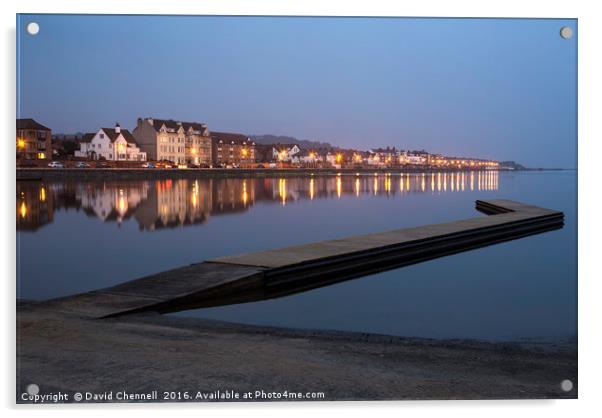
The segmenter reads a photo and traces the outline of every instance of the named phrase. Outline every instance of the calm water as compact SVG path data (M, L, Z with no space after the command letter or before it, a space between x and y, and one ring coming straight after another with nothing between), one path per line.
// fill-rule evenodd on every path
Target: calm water
M544 339L575 336L577 315L576 173L569 171L545 172L488 172L376 176L372 175L257 179L218 179L105 182L17 182L18 271L18 298L45 299L104 287L149 274L215 257L365 233L480 216L474 209L475 199L509 198L564 211L567 218L564 229L501 244L273 300L196 310L177 314L253 324L360 331L408 336L504 340L522 338Z

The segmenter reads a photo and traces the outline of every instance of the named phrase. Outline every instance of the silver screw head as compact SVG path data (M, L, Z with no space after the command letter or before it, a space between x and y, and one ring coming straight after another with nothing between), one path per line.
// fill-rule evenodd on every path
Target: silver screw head
M560 36L564 39L569 39L573 36L573 32L572 28L568 26L565 26L560 29Z

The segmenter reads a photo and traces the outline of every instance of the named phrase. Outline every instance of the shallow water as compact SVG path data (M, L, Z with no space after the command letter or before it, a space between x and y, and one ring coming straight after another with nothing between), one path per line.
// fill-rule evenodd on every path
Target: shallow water
M476 199L500 198L513 199L566 212L563 229L272 300L197 310L176 314L261 325L344 330L436 338L476 338L494 340L525 338L542 339L577 336L576 171L522 172L487 172L405 174L284 178L85 182L17 182L18 298L45 299L96 289L172 268L215 257L340 237L480 216L473 207Z

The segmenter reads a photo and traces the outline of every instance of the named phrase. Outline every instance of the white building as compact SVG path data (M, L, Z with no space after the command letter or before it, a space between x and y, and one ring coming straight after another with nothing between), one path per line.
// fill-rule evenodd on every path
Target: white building
M309 164L317 164L317 163L322 161L323 159L316 151L303 149L295 156L297 156L300 163Z
M423 165L427 163L427 161L426 157L418 155L409 155L406 157L409 164L418 165Z
M85 135L80 143L80 150L75 152L75 157L83 157L97 160L101 158L112 161L147 161L146 152L142 152L138 146L132 134L126 129L121 129L119 123L113 128L100 128L96 134L90 133Z
M371 151L368 151L368 156L365 160L365 161L368 165L375 166L384 166L384 161L382 161L380 155Z
M325 154L324 159L325 161L335 168L340 168L340 166L338 167L337 166L339 162L337 162L337 155L329 151Z
M299 154L301 150L299 146L295 144L275 144L272 148L272 156L273 160L281 162L299 162L299 158L297 154Z
M427 157L423 154L412 153L408 152L403 152L405 153L400 153L399 161L401 164L420 165L424 165L428 163Z

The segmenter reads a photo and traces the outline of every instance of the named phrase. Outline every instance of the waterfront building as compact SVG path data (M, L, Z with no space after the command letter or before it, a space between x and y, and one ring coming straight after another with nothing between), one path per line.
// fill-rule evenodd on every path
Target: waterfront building
M225 166L247 167L256 162L256 144L248 137L242 134L222 132L211 132L213 152L213 164L218 167Z
M52 159L52 136L51 129L39 123L33 119L16 119L16 142L17 158L28 159Z
M408 152L401 152L399 158L399 164L420 165L426 165L428 162L428 154L426 155L422 153Z
M94 160L103 159L111 161L146 161L147 157L146 153L141 150L132 134L126 129L122 129L118 122L114 128L101 128L95 133L88 133L84 135L80 143L80 150L75 152L75 157L80 157L89 158Z
M371 151L368 151L368 155L364 162L370 166L380 167L385 165L378 154Z
M317 150L309 149L302 149L297 155L298 159L300 163L309 166L316 166L319 162L323 161L322 156L318 154Z
M281 162L298 162L300 158L296 155L300 153L301 149L297 144L272 144L272 156L273 160Z
M183 122L179 121L148 118L138 118L136 127L133 133L142 150L146 152L149 159L160 161L167 160L177 164L190 164L208 166L212 163L212 143L209 131L206 124L195 122Z
M343 165L349 168L359 168L364 166L364 164L367 164L369 156L370 156L369 152L362 151L353 149L344 149L337 152L340 156L339 160L341 161ZM335 155L335 162L336 160L336 153Z
M329 165L336 168L340 168L341 162L342 164L342 155L337 153L333 150L328 150L324 155L324 161Z
M398 152L396 148L387 146L386 148L374 148L369 151L370 155L368 158L368 163L372 165L382 166L381 165L387 166L395 164L398 160Z

